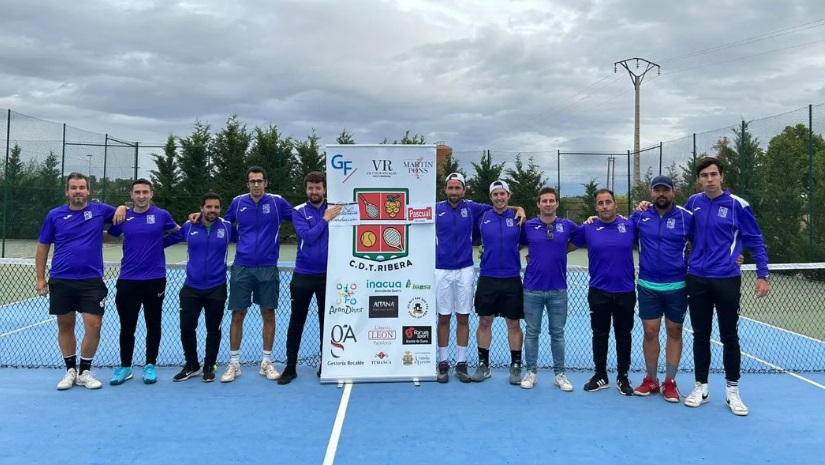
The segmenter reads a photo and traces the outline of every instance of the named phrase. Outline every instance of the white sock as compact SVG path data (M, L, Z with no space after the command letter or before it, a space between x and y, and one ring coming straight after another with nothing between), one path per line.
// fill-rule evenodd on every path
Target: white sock
M457 349L458 349L457 358L457 362L466 362L466 357L467 349L468 349L466 346L462 347L463 346L458 346Z
M271 362L271 357L272 351L268 351L264 350L263 353L263 358L262 362L267 362L267 361Z
M239 364L240 356L240 352L239 350L235 351L230 350L230 362L238 362Z
M449 356L449 352L448 347L438 347L438 355L439 361L448 361Z

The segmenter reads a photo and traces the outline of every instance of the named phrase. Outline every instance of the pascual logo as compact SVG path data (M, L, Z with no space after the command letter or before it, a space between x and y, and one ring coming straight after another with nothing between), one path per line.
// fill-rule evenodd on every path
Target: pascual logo
M342 154L335 154L330 160L332 169L343 171L342 172L345 178L342 182L346 182L351 174L355 172L359 168L353 168L353 162L350 160L346 160Z
M389 365L393 363L389 357L391 357L386 353L382 351L375 354L374 358L371 362L372 365Z
M357 343L357 339L351 325L334 325L330 332L330 342L331 346L330 353L334 358L340 358L344 353L346 344L351 343Z
M425 161L423 156L417 159L411 160L405 160L402 162L404 168L408 174L417 178L421 176L419 175L430 173L434 169L435 163L432 161Z
M415 297L408 302L407 307L409 315L415 318L422 318L427 315L429 307L428 302L424 299L419 297Z
M370 281L369 279L366 283L366 288L372 290L376 293L400 293L402 288L402 281Z
M391 345L393 341L397 339L397 331L389 326L375 326L372 330L368 331L368 339L372 341L374 345Z
M393 170L392 164L392 160L386 159L376 159L372 161L372 166L373 170L368 172L367 174L373 177L380 178L387 178L395 176L397 173L397 171Z
M432 326L402 326L403 335L402 344L407 345L431 344L432 338Z
M408 279L405 286L407 289L420 290L429 290L431 289L431 285L426 284L416 284L412 282L412 281Z
M407 218L412 222L418 222L431 221L433 218L433 212L432 207L416 208L410 207L407 211Z
M369 318L398 318L398 296L369 296Z

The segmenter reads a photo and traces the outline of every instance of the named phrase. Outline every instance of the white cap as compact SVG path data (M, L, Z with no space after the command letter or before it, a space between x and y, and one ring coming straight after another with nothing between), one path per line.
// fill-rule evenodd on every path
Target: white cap
M508 184L505 181L501 180L497 180L490 184L489 189L489 193L492 194L495 189L498 188L504 189L508 194L510 193L510 189Z
M451 180L456 180L460 182L461 182L462 186L466 186L465 180L464 176L461 173L455 172L448 175L445 180L445 184Z

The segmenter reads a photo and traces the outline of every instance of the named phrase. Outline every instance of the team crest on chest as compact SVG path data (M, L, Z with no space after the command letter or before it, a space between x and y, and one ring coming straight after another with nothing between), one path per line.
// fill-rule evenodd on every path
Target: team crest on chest
M220 240L221 239L225 238L225 229L222 228L217 230L217 236Z
M564 229L563 224L559 223L555 225L555 228L556 232L563 233L564 231Z
M513 219L511 218L507 218L506 221L506 225L509 227L513 227L514 223Z
M626 228L624 224L618 224L617 226L618 230L620 233L624 233L626 232Z
M669 229L674 229L675 227L675 219L672 218L667 220L666 227Z
M269 214L270 212L270 205L268 204L264 204L262 207L262 212L265 214Z
M728 209L725 207L720 207L718 211L717 215L722 218L726 218L728 213Z
M85 211L84 214L84 218L85 220L89 220L92 219L93 215L94 214L90 211Z
M151 215L147 215L146 220L147 224L155 224L155 215L153 214L149 214Z
M461 216L464 218L468 217L468 212L466 208L462 208L461 211Z

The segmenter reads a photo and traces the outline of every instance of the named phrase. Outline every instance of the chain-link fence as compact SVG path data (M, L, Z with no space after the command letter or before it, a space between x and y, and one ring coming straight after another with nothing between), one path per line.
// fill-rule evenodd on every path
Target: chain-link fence
M744 267L742 284L742 319L740 323L740 335L743 354L742 369L746 372L764 372L780 370L807 371L825 371L825 319L822 314L825 303L825 284L821 280L825 265L776 266L772 270L772 291L766 299L754 298L755 273L752 267ZM0 259L0 280L5 283L0 309L0 366L25 367L55 367L63 365L56 341L57 331L56 319L48 315L48 299L35 296L33 289L34 266L31 260ZM587 300L588 274L584 267L572 266L568 270L569 303L566 330L566 364L569 369L592 370L591 334ZM179 332L179 293L185 277L185 268L181 265L168 265L167 291L163 309L163 335L158 362L162 366L177 366L183 363ZM95 360L96 366L114 366L119 364L119 320L114 306L115 284L119 270L118 263L106 263L105 280L109 288L100 344ZM290 311L289 287L292 269L281 267L281 286L273 357L282 364L285 359L285 340ZM246 364L260 363L262 318L252 308L245 321L244 338L241 348L242 362ZM321 332L316 317L317 307L313 301L299 354L299 363L315 366L318 362ZM506 326L501 318L493 324L493 339L490 351L491 364L500 367L508 365L510 358ZM642 328L637 319L633 333L632 370L643 371L645 366L641 346ZM553 366L545 317L540 338L539 367L546 368ZM693 370L692 343L689 319L686 324L681 369ZM222 327L224 331L218 360L221 364L228 362L228 332L230 315L227 310ZM722 360L718 329L714 327L712 371L722 371ZM140 322L136 339L135 364L143 364L145 326ZM198 330L200 355L203 355L205 332L202 319ZM611 342L608 365L616 369L615 352ZM479 320L473 315L470 319L472 340ZM450 348L455 358L455 328L452 327ZM470 365L478 361L472 349L469 354ZM78 338L82 337L82 324L77 324Z

